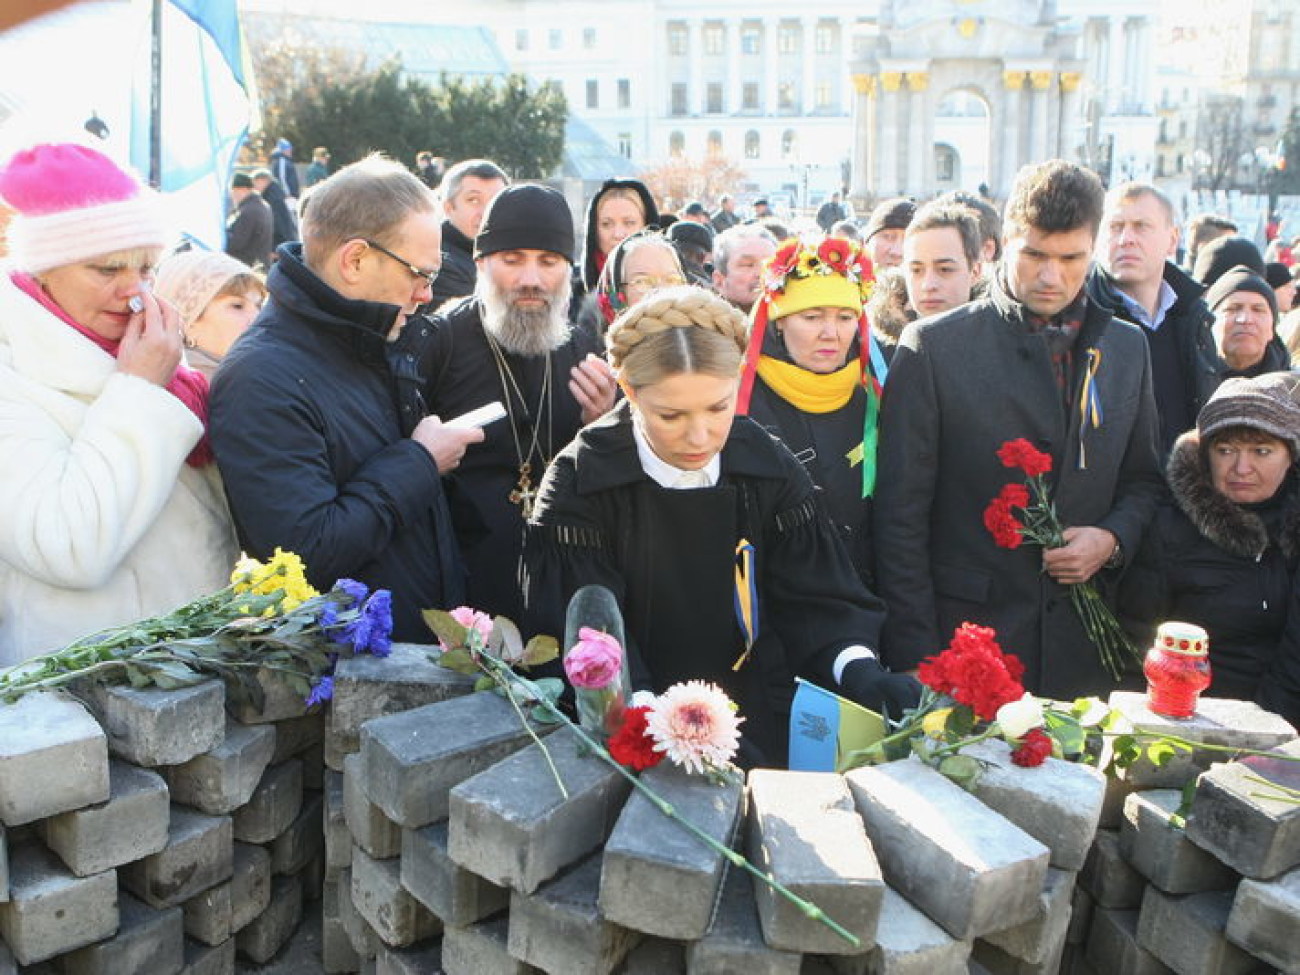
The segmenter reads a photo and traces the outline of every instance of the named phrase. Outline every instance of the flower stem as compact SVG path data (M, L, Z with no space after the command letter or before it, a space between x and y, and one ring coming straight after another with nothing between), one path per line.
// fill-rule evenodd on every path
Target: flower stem
M505 695L517 714L525 730L539 748L552 773L563 799L569 799L570 795L546 745L535 732L516 699L510 681L502 682L489 666L482 665L482 659L493 659L485 654L480 659L480 666L486 674L494 679L505 690Z

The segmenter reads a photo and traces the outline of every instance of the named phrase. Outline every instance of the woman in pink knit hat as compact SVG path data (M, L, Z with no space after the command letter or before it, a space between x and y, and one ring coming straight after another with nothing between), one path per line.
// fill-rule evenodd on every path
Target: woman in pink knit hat
M153 267L169 240L158 196L101 152L75 144L42 144L19 152L0 166L0 199L14 214L7 231L8 264L0 273L0 456L6 458L0 483L0 666L17 663L95 630L173 608L224 583L237 550L207 439L207 380L181 363L182 331L177 311L151 294Z

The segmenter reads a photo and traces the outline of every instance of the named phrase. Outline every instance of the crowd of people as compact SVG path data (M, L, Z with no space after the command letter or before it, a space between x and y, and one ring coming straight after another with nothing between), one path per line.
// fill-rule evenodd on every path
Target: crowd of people
M1133 182L1106 191L1093 172L1057 159L1023 168L1000 212L980 193L882 200L860 226L835 193L812 219L783 223L757 202L747 219L732 196L666 213L639 179L608 179L588 201L581 237L565 196L481 158L414 172L378 154L331 172L328 148L317 148L301 184L286 139L264 169L233 177L227 252L175 251L160 197L98 150L63 143L32 146L0 165L0 198L13 213L0 292L0 445L13 463L0 478L0 663L13 664L103 626L168 609L223 583L239 547L261 559L278 547L301 554L318 588L346 576L393 591L394 639L428 642L421 609L467 605L558 636L570 595L591 582L610 588L624 612L634 686L655 690L691 677L720 683L746 714L744 763L783 764L795 676L897 716L920 695L912 672L966 621L989 626L1024 665L1026 687L1053 698L1105 693L1115 685L1071 600L1071 586L1092 583L1140 649L1167 618L1207 628L1217 694L1248 699L1300 721L1300 402L1283 320L1295 298L1289 270L1224 221L1195 223L1181 268L1179 220L1158 188ZM1059 546L1007 545L986 527L985 510L1013 478L999 452L1016 440L1049 459L1051 500L1065 528ZM496 400L506 415L479 428L450 421Z

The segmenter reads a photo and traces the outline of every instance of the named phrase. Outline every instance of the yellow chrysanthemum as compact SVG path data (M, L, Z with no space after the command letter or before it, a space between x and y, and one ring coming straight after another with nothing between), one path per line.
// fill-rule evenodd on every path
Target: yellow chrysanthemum
M259 595L283 594L279 607L270 607L262 614L269 616L290 611L305 601L320 594L306 580L304 563L296 553L285 551L277 547L272 558L265 565L247 556L239 560L232 575L232 582L237 592Z

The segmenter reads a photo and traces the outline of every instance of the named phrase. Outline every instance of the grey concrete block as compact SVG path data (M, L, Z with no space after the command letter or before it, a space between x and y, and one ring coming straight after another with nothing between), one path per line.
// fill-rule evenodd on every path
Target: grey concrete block
M227 719L223 738L216 746L184 763L167 769L165 774L173 799L212 815L228 814L249 802L271 760L275 748L276 730L272 725L247 726Z
M182 806L172 805L168 843L162 851L121 867L120 875L122 886L154 908L165 908L179 905L199 893L231 877L233 870L233 843L230 818L208 816Z
M410 710L471 693L476 678L441 667L429 659L430 646L395 643L388 658L360 655L339 661L334 674L334 692L329 715L329 734L337 751L344 755L359 751L361 725L374 718Z
M601 912L612 922L666 939L695 940L707 931L726 860L660 811L647 797L637 791L626 804L605 847L599 899ZM641 780L688 821L719 842L730 843L744 808L744 788L739 780L718 786L702 776L693 776L665 763L643 772Z
M444 975L526 975L540 970L511 956L508 950L509 917L504 913L497 917L465 926L448 926L443 931L441 964Z
M339 870L347 868L351 863L352 838L345 816L344 791L344 774L339 772L330 771L326 773L324 795L324 835L327 877L335 877Z
M885 888L879 864L843 777L832 773L798 772L758 769L749 774L748 848L751 860L790 891L811 902L860 941L857 946L821 922L808 918L800 909L765 883L755 887L755 899L766 942L783 951L828 954L860 954L873 946Z
M17 975L17 967L12 955L8 948L3 941L0 941L0 975Z
M1275 783L1293 792L1300 788L1300 762L1265 756L1251 756L1238 761L1215 765L1200 778L1187 823L1187 838L1243 875L1255 879L1271 879L1300 865L1300 807L1290 795L1269 787L1268 783ZM1278 752L1300 758L1300 739L1278 748Z
M971 971L984 973L984 975L1059 975L1064 950L1064 939L1058 942L1054 952L1050 957L1039 963L1032 963L1011 955L981 938L975 942L972 948L970 963Z
M305 790L322 791L324 787L324 774L327 768L324 761L323 744L319 742L310 745L297 755L303 765L303 782Z
M609 764L588 752L574 733L565 727L550 735L544 743L551 765L537 743L529 746L453 787L450 793L449 850L453 861L495 883L526 893L534 892L541 884L601 845L610 833L631 788L627 780ZM552 770L552 764L568 794L563 794Z
M107 740L104 731L77 700L60 692L28 693L13 704L0 704L0 819L8 826L20 825L109 799L110 789Z
M211 887L182 904L185 934L208 945L217 945L225 941L249 924L269 907L271 892L271 859L265 848L236 842L233 855L233 873L230 880Z
M846 777L888 882L958 940L967 940L1029 920L1036 912L1046 877L1049 849L927 765L911 760L852 770Z
M63 956L60 961L64 975L177 975L184 966L183 934L180 908L156 910L125 894L119 896L120 925L115 936Z
M344 923L341 901L346 898L350 905L350 872L345 868L334 878L325 880L321 901L322 926L321 941L322 962L324 971L332 974L358 971L361 966L361 957L353 946L351 938Z
M1171 821L1182 804L1181 790L1150 790L1131 794L1125 802L1124 821L1120 833L1120 852L1126 861L1153 884L1167 893L1180 894L1229 889L1236 885L1238 877L1230 868L1190 841L1185 830Z
M192 686L166 690L152 687L139 689L124 685L93 685L84 698L107 734L110 752L134 764L149 767L181 764L219 745L225 733L225 687L219 679L210 679Z
M272 881L270 903L262 912L235 935L235 942L238 953L258 964L265 963L277 954L292 936L302 918L303 902L300 878L294 876L275 876Z
M1140 905L1146 888L1145 879L1124 858L1121 852L1119 834L1114 830L1099 830L1079 877L1079 884L1090 893L1100 907L1113 910L1137 909Z
M1237 889L1226 927L1227 938L1254 956L1287 973L1300 973L1300 868L1271 881L1243 880Z
M1041 965L1059 952L1065 941L1071 915L1072 896L1075 885L1075 873L1050 868L1041 897L1038 910L1032 919L1014 927L985 935L983 940L1013 957L1033 965Z
M261 706L251 701L230 704L229 711L236 720L244 724L259 724L282 721L307 715L306 699L292 688L275 671L260 669L255 672L254 677L263 695Z
M449 855L448 823L443 821L420 829L402 831L400 878L403 886L419 901L447 925L466 927L508 908L510 891L456 864Z
M650 936L643 939L630 950L620 969L620 975L686 975L685 950L685 943Z
M352 893L352 867L339 873L338 882L335 886L337 893L337 914L356 954L364 961L375 958L380 940L374 929L362 915L357 911Z
M531 895L512 893L507 947L511 955L547 972L564 972L568 975L609 975L640 939L640 935L619 925L597 907L601 886L601 857L593 856ZM655 902L647 904L647 911L655 910Z
M1095 900L1089 893L1076 883L1072 894L1070 922L1066 934L1067 945L1082 945L1086 940L1095 908Z
M386 859L397 856L400 852L402 839L402 828L388 818L380 807L370 801L366 793L366 778L361 754L348 755L344 761L343 784L343 811L348 830L354 843L376 859Z
M314 746L323 744L328 711L320 711L278 721L274 724L275 736L275 745L269 764L278 764L292 757L300 755Z
M300 811L303 797L302 776L302 762L298 759L291 759L280 764L269 767L247 803L233 813L233 835L236 840L253 843L267 843L289 828Z
M1154 887L1148 887L1138 921L1138 943L1181 975L1247 975L1257 969L1258 963L1247 953L1227 940L1225 930L1233 899L1232 892L1207 892L1177 897L1165 894Z
M686 948L686 971L691 975L731 975L742 972L746 975L800 975L801 954L772 948L765 942L754 898L754 882L745 870L729 866L725 877L718 905L710 928L702 938L689 942Z
M311 860L323 852L324 840L323 828L324 804L322 792L312 792L305 796L299 813L290 826L274 839L270 845L273 872L277 874L296 874L303 870Z
M361 742L366 794L392 820L405 828L417 828L448 816L450 788L532 742L513 707L498 695L485 691L370 720L362 727Z
M116 932L119 922L117 878L113 870L81 879L70 873L56 857L36 841L16 844L10 851L10 900L0 906L0 934L20 965L29 965L68 952L111 936Z
M430 975L444 972L441 960L443 939L436 938L405 948L394 948L381 944L375 959L375 975Z
M233 938L216 946L210 946L186 939L184 946L184 967L180 975L235 975L235 942Z
M441 929L441 922L408 892L400 883L400 863L396 859L376 860L358 848L354 850L351 872L351 899L357 913L369 924L384 943L394 947L406 947L438 934Z
M42 822L44 841L77 876L87 876L110 869L158 852L167 845L170 819L170 807L168 789L162 777L154 772L115 760L109 762L110 794L107 801L57 815Z
M1121 713L1136 730L1176 736L1204 744L1267 750L1296 738L1296 731L1281 717L1251 702L1218 698L1200 698L1195 716L1189 719L1174 719L1155 714L1146 707L1146 693L1117 691L1110 694L1109 705ZM1180 789L1212 764L1224 760L1223 752L1199 749L1189 753L1180 751L1170 760L1157 768L1144 758L1118 774L1140 789L1169 788Z
M1094 911L1093 922L1086 943L1085 956L1095 969L1108 975L1168 975L1172 970L1139 943L1137 937L1139 912L1135 910L1112 910L1099 907Z
M8 842L5 828L0 824L0 903L7 902L9 898ZM3 969L0 969L0 975L4 975Z
M866 955L863 971L868 975L958 975L965 972L972 947L971 942L953 938L894 889L887 887L878 928L875 946Z
M1061 870L1076 872L1081 869L1098 826L1105 795L1105 776L1096 769L1082 764L1051 758L1036 768L1020 768L1011 763L1011 747L1002 740L990 740L964 749L965 753L984 762L985 766L971 791L980 800L1049 848L1051 865Z

